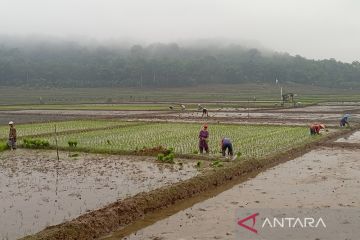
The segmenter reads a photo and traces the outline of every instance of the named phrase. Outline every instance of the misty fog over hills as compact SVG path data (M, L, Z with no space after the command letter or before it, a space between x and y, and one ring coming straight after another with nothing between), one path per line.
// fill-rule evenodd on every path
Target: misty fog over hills
M245 46L219 40L205 39L191 42L175 43L132 44L128 42L109 42L101 43L94 41L79 42L53 38L20 38L3 36L0 40L0 85L5 86L77 87L166 87L191 86L204 84L265 83L271 83L278 79L283 83L294 83L320 86L348 88L360 86L360 63L356 61L352 63L343 63L334 59L320 60L310 60L298 55L292 56L286 53L279 53L268 50L255 43L252 48L249 43Z
M274 83L277 78L281 84L290 83L348 89L360 87L360 55L359 40L360 19L359 17L360 1L320 0L271 0L185 0L179 1L157 0L148 1L144 0L119 1L115 0L69 0L53 1L43 0L23 1L3 0L0 10L0 86L87 87L163 87L196 86L204 84L265 83Z

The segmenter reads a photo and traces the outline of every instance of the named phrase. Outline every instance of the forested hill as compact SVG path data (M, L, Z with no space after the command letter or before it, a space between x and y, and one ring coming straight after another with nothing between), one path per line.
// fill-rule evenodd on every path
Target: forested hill
M87 47L81 44L66 42L57 43L19 44L17 46L0 43L0 86L97 87L131 86L142 87L169 87L199 85L217 83L217 84L257 82L262 83L274 83L276 78L281 82L298 83L320 86L348 88L353 87L360 88L360 63L355 61L351 64L339 62L333 59L316 61L306 59L300 56L292 56L285 54L262 52L256 49L248 49L233 45L222 47L211 46L205 47L182 47L176 44L154 44L143 47L137 44L131 47Z

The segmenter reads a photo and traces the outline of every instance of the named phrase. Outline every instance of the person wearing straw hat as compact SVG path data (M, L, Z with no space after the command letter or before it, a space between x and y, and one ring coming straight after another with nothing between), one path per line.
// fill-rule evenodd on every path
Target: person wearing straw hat
M312 124L310 127L310 135L318 135L320 134L320 130L323 129L325 129L326 128L324 124Z
M9 133L8 144L11 150L15 150L16 148L16 140L17 136L16 129L14 126L14 122L12 121L10 121L9 124L10 130L9 128Z
M205 151L207 153L209 153L208 140L209 136L208 127L207 123L206 125L205 123L199 134L199 150L201 154Z

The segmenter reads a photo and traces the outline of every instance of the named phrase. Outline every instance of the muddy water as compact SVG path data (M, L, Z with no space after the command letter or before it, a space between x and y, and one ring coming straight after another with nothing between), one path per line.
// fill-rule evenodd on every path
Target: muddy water
M77 119L80 117L76 116L72 116L64 115L60 116L56 115L44 115L38 114L40 115L36 115L30 114L32 115L26 114L11 114L0 111L0 127L1 125L5 125L7 126L9 121L14 121L16 124L25 123L46 122L51 121L70 120Z
M253 118L260 118L275 119L282 120L280 119L298 120L319 121L323 120L330 121L336 121L340 120L343 114L339 113L340 114L332 113L314 113L308 114L292 112L285 113L285 112L274 113L270 112L249 112L251 113L243 112L226 112L220 111L222 112L209 112L209 116L213 118L238 118L242 119ZM192 117L201 118L202 113L196 112L187 112L183 113L170 113L165 115L168 116L180 118L188 118ZM360 114L353 114L353 117L360 117Z
M319 103L319 105L326 106L345 106L343 105L348 106L360 106L360 102L325 102L323 103Z
M30 114L51 115L67 115L88 116L125 116L129 115L148 114L153 114L157 113L160 114L163 112L159 111L127 111L105 110L17 110L15 111L2 111L3 114Z
M236 239L236 211L241 208L324 208L360 208L360 163L359 159L360 151L355 151L325 148L323 149L315 150L298 158L280 165L263 173L248 181L207 200L160 221L124 238L128 240L147 239L169 240L210 239ZM118 239L115 234L108 239Z
M360 131L358 131L356 132L351 135L350 136L338 139L336 142L340 142L353 143L360 143Z
M0 239L15 239L22 236L34 233L48 226L60 223L78 216L88 211L102 207L107 204L143 191L148 191L169 184L193 177L198 173L193 167L193 163L185 161L182 168L178 165L156 164L153 159L146 157L133 157L106 155L81 154L77 157L69 157L67 153L61 152L57 176L56 167L56 155L54 151L31 151L19 149L15 152L4 152L0 154Z
M316 106L311 106L300 108L278 109L280 110L277 111L299 112L297 111L305 112L303 111L310 112L335 112L339 111L341 113L345 111L360 110L360 106L352 105L331 106L327 105L318 105Z
M258 119L260 118L254 119L237 119L233 118L225 119L221 119L221 121L215 118L209 118L207 119L203 119L200 123L203 122L212 123L239 124L262 125L274 125L285 126L289 125L294 126L307 126L314 122L318 122L318 120L306 120L306 121L299 119ZM187 118L166 118L168 119L153 117L155 118L143 118L127 118L128 121L152 122L174 122L195 123L199 123L199 121L199 119ZM325 122L327 127L338 127L338 121L333 121L331 122Z

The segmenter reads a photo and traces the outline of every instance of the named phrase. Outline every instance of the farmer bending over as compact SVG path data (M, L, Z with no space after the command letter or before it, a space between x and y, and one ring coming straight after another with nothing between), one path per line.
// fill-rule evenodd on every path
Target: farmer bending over
M208 129L208 126L205 124L199 134L199 148L201 155L205 149L206 153L209 153L208 141L209 133L207 129Z
M209 117L208 112L209 111L205 108L203 108L202 111L202 117L207 116L205 117Z
M340 121L340 127L345 127L347 124L347 127L350 127L348 120L349 122L349 114L345 114Z
M9 123L10 128L9 132L8 145L9 146L11 150L15 150L16 148L16 140L17 136L15 126L14 128L14 123L15 122L11 121Z
M222 137L221 144L222 154L225 158L226 152L227 149L227 154L231 156L233 156L233 149L231 141L229 138L224 137L223 139Z
M310 127L310 134L313 135L317 135L315 134L319 135L320 134L320 130L323 129L325 129L325 125L323 124L312 124Z

